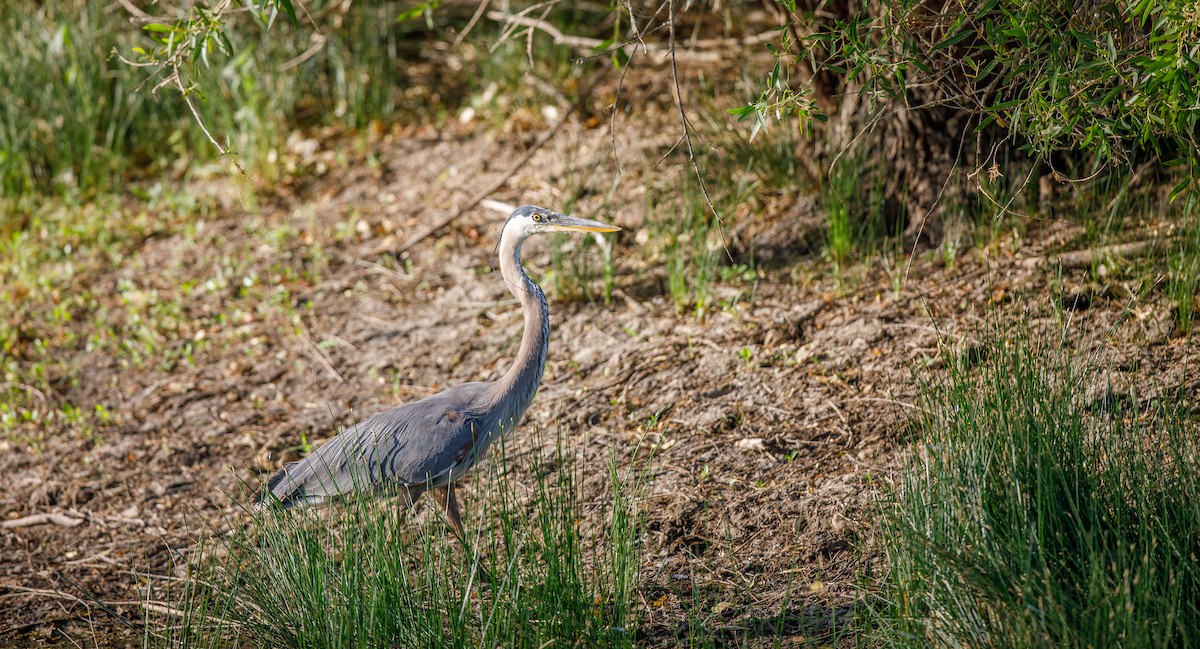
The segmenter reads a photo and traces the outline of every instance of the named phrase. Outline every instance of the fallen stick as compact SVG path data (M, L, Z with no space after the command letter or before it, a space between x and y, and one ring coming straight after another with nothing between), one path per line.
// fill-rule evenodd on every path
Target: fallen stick
M344 383L345 379L337 372L328 356L319 348L314 344L310 337L306 326L300 320L300 326L297 331L299 338L303 344L306 351L339 383Z
M1 595L5 597L16 595L29 595L70 601L88 606L88 602L80 597L56 590L34 588L9 584L1 586L11 592Z
M1166 243L1167 239L1157 239L1153 240L1127 243L1023 259L1019 263L1026 267L1035 267L1044 263L1056 263L1068 268L1086 268L1110 258L1133 257L1152 254L1162 248Z
M49 513L47 514L36 514L16 519L4 521L0 525L0 529L11 529L39 525L47 523L66 527L74 527L84 522L84 520L60 514Z
M141 606L151 612L174 617L186 617L196 615L191 611L186 611L172 607L162 602L143 601L137 600L103 601L97 600L93 602L77 596L57 590L33 588L15 585L4 585L0 587L11 591L0 596L5 597L20 595L25 595L70 601L88 607L94 603L109 607L122 606ZM212 616L206 616L206 620L216 620L234 626L242 626L238 622L216 618ZM140 573L136 573L139 577L144 575Z
M512 176L524 166L540 148L549 141L581 106L610 68L606 66L594 76L591 82L554 125L537 139L524 154L497 179L471 197L455 211L443 217L436 219L413 235L392 252L393 256L401 254L456 220L475 207L488 196L504 186Z
M522 157L511 166L495 181L469 198L467 202L451 213L438 219L424 227L393 251L394 255L402 254L414 246L459 218L479 204L484 198L501 188L519 169L525 165L537 150L553 137L573 111L568 111L553 127L541 136L526 152Z
M738 38L719 38L698 40L690 43L690 49L674 52L678 59L694 59L706 61L718 61L728 57L726 51L765 43L781 38L781 32L775 28L767 31ZM548 35L556 44L572 47L592 55L599 49L606 45L606 41L598 39L565 34L551 24L541 20L520 15L509 14L499 11L490 11L486 15L489 20L505 24L536 29ZM612 50L641 47L645 53L661 54L664 58L670 54L672 47L653 43L648 44L635 39L624 43L612 46ZM723 50L715 52L706 50Z

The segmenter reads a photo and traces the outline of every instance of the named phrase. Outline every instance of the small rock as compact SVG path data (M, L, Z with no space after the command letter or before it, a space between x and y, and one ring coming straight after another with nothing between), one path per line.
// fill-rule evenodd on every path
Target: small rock
M766 450L763 438L745 438L736 442L735 446L739 449L747 451L760 451L765 452Z

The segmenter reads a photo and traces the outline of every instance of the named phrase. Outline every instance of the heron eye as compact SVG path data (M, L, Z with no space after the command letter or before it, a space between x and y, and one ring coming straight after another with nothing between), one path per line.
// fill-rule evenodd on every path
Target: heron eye
M543 220L543 215L541 214L534 214L532 218L534 222L539 222Z

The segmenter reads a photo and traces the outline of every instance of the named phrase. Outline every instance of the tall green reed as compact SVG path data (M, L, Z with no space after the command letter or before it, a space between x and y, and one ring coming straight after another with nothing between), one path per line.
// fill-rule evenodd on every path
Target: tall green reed
M882 644L902 646L1051 647L1184 647L1200 640L1200 472L1196 472L1200 432L1190 395L1179 389L1150 400L1133 388L1119 389L1105 382L1099 366L1071 351L1034 342L1024 330L996 330L981 364L953 363L947 377L922 385L921 446L901 474L895 501L886 508L882 536L892 576L885 594L889 609L880 619Z
M175 589L173 608L191 613L182 620L150 616L148 646L220 646L224 643L264 647L456 647L635 646L636 609L632 604L641 555L639 502L643 481L609 463L610 492L585 500L581 491L584 463L561 444L544 457L511 458L500 448L474 484L487 501L480 507L466 508L467 538L457 543L438 515L407 516L397 501L351 498L331 509L250 514L247 526L200 545L184 589Z

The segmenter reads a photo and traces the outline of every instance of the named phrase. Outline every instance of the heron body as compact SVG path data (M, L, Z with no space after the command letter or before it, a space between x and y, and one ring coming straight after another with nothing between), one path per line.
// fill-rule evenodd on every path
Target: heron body
M524 309L524 331L513 367L497 381L467 383L377 415L350 426L303 460L287 464L268 481L266 489L259 495L257 507L262 508L276 502L286 508L319 505L359 490L383 495L402 494L411 503L427 490L434 490L435 500L443 508L455 530L461 535L461 522L452 485L483 457L491 443L516 428L532 401L544 371L549 341L549 316L545 294L523 271L520 254L523 241L532 234L553 231L615 232L619 228L598 222L564 215L534 205L517 208L505 223L498 245L501 275Z

